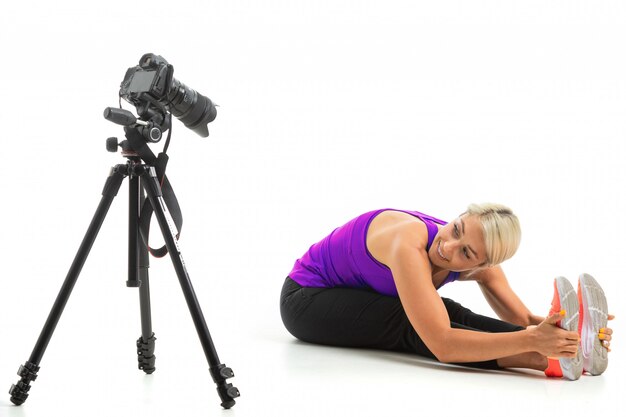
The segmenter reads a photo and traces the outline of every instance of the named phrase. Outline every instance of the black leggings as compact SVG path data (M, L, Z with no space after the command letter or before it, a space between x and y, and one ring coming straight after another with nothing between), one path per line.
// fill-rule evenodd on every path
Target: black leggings
M287 276L282 289L280 303L281 317L286 328L295 337L305 342L335 346L369 348L413 353L430 358L437 359L420 338L408 320L399 298L382 295L370 290L345 288L319 288L303 287ZM488 317L476 314L452 300L442 297L453 328L492 332L514 332L525 328ZM459 365L488 369L500 369L495 359L490 361L461 363Z

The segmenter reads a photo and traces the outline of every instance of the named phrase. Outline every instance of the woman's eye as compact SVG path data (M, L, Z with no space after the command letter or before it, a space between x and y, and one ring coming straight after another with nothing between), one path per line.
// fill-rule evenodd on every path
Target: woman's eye
M455 223L454 226L454 232L455 236L458 236L459 234L458 227Z
M468 260L469 258L470 260L470 257L467 249L465 248L463 250L464 254Z

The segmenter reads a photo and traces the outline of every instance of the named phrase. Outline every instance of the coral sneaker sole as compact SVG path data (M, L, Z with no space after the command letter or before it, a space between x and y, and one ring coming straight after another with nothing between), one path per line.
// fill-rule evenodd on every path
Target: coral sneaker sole
M565 316L556 324L560 327L569 331L578 331L579 325L579 304L577 294L569 280L563 277L559 277L554 279L554 295L549 316L565 309ZM581 349L579 348L574 358L558 358L558 360L549 358L549 367L546 371L547 376L557 377L561 376L570 380L575 380L579 379L583 371L583 359Z
M569 280L563 277L559 277L555 279L555 291L557 291L559 296L561 309L565 310L566 314L564 318L559 322L559 327L569 331L578 331L579 313L579 304L577 294ZM581 375L583 371L583 359L580 347L577 351L576 357L572 358L558 358L564 377L571 380L577 380Z
M600 329L607 327L608 308L607 301L603 290L595 279L590 274L581 274L579 277L578 290L578 296L580 308L580 317L579 332L581 336L581 343L583 358L583 369L592 375L599 375L605 371L608 365L608 357L607 350L602 345L598 335Z

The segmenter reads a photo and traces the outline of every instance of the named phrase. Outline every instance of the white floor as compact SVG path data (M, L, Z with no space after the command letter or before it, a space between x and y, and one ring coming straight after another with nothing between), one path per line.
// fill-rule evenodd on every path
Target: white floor
M572 416L596 414L619 415L626 404L624 397L626 385L622 376L625 367L622 359L613 355L608 371L600 377L585 376L575 382L547 378L536 372L504 372L484 371L444 365L403 354L314 346L297 341L277 327L262 330L252 339L233 334L215 340L221 359L235 370L234 383L242 393L233 409L223 412L199 348L192 338L167 339L163 334L157 342L157 371L148 377L134 368L132 347L96 339L101 345L92 349L97 355L90 355L89 341L85 341L85 350L50 348L37 380L32 385L31 396L22 407L11 406L7 395L0 397L0 415L4 417L51 416L169 416L173 415L288 416L379 416L383 415L412 416L436 413L440 415L521 416L565 415ZM5 371L6 357L2 357L2 379L8 390L12 376ZM77 337L71 343L81 342Z

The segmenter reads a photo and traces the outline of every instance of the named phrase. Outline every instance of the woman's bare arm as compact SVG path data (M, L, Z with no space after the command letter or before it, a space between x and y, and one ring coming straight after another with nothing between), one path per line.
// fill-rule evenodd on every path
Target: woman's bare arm
M568 332L552 325L561 318L557 315L546 320L538 326L518 332L506 333L486 333L452 328L444 304L433 285L430 265L426 251L414 234L400 232L392 241L385 260L392 272L402 305L412 325L431 352L442 362L466 362L490 360L532 351L537 351L546 356L557 357L564 356L573 357L576 351L578 336L576 332Z
M470 279L477 281L482 292L488 302L494 311L502 320L525 327L541 323L545 317L534 315L526 306L513 290L500 266L495 266L473 273Z

